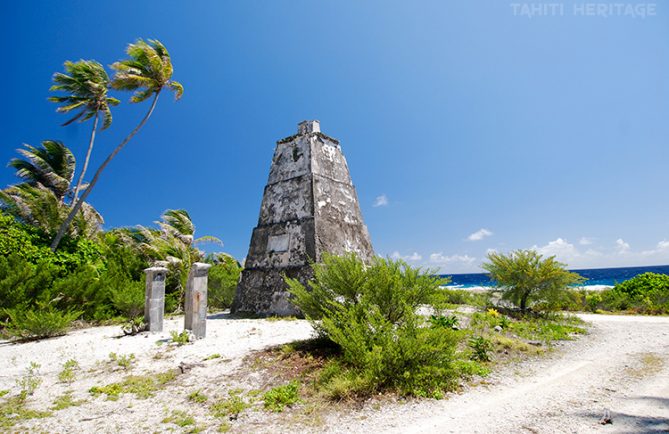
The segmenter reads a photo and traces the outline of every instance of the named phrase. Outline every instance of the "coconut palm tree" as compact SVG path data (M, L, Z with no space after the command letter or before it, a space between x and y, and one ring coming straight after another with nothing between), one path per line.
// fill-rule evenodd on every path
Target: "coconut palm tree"
M77 62L65 61L64 66L66 73L56 73L53 77L54 84L49 90L65 92L66 96L58 96L50 97L49 100L61 104L57 111L63 113L68 113L78 110L76 115L62 125L66 126L76 121L83 122L92 118L94 119L86 155L74 192L74 198L71 205L74 206L85 177L93 148L100 115L103 119L102 131L106 129L112 124L112 115L110 106L116 106L121 102L117 99L108 96L108 90L110 86L109 76L101 64L93 60L81 60Z
M52 191L59 202L63 203L65 197L71 194L71 184L74 176L76 163L74 155L61 141L44 140L41 147L34 147L24 143L25 149L16 150L24 158L13 158L8 165L16 169L16 175L24 180L26 184L33 186L40 185Z
M63 202L65 198L72 195L72 183L76 167L76 160L71 151L60 141L45 140L40 147L25 145L26 149L17 149L24 158L13 158L8 165L16 169L16 175L25 181L0 191L0 209L22 222L39 228L50 236L55 235L70 208ZM69 233L74 236L91 236L100 230L103 220L99 213L87 203L83 203Z
M121 234L123 238L136 246L148 260L166 260L173 275L177 277L177 289L180 301L182 298L189 271L193 263L204 260L204 252L195 247L198 243L209 242L223 244L221 240L212 236L203 236L195 239L195 227L187 210L166 210L161 216L161 221L155 221L159 229L148 228L140 225L135 228L124 230Z
M68 206L62 203L53 191L41 184L31 185L27 183L12 186L0 191L0 209L12 216L18 221L40 229L48 236L52 236L56 233L69 210ZM104 221L101 215L88 203L84 203L69 229L68 234L75 237L85 237L90 238L99 232Z
M155 108L159 96L163 89L168 88L174 91L176 100L180 99L183 93L183 86L178 82L171 80L173 69L170 56L165 47L157 40L144 41L140 39L133 44L129 44L126 52L130 58L115 63L111 66L116 72L111 84L114 89L134 91L130 101L137 104L153 96L151 104L147 112L140 122L108 156L99 167L80 198L76 198L72 209L62 225L51 245L51 249L55 251L67 229L80 208L98 181L101 174L110 162L141 129L149 119Z

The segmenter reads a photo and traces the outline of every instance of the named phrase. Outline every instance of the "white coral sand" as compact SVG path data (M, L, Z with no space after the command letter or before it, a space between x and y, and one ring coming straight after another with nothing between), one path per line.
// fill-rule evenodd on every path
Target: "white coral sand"
M505 433L512 432L659 432L669 429L669 317L606 316L583 315L591 323L589 335L562 345L553 353L543 358L504 368L490 378L488 386L479 386L441 401L411 400L384 404L372 403L354 411L331 411L315 426L276 424L277 416L261 412L247 412L231 425L238 432L455 432ZM28 401L30 408L47 410L55 398L70 389L75 399L87 400L81 405L54 412L51 417L21 421L16 428L43 432L162 432L168 430L189 430L194 426L178 427L161 421L175 409L187 412L205 432L215 432L222 422L212 416L205 405L195 405L187 399L189 393L198 390L210 397L227 396L227 391L236 387L249 389L263 382L263 378L247 378L239 375L243 357L253 350L310 337L312 333L310 325L303 320L279 321L234 319L219 314L208 321L207 338L181 347L166 345L170 331L182 329L182 319L167 320L164 333L119 338L120 327L100 327L75 331L63 337L22 344L0 343L0 353L3 369L0 374L0 389L12 389L11 395L17 393L16 379L21 378L30 362L39 363L43 383ZM92 397L88 390L95 385L105 385L131 374L137 375L174 369L182 362L199 365L145 401L126 393L116 401L106 400L104 396ZM81 366L72 385L58 382L57 375L67 359L75 359ZM108 361L110 351L120 355L135 354L135 360L128 371ZM607 409L614 423L605 426L598 423ZM214 353L221 356L204 361Z

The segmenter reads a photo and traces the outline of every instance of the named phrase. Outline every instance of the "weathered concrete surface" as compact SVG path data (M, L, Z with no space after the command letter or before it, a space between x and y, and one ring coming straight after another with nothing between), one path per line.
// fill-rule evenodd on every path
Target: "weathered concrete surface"
M165 301L165 283L167 268L158 266L154 266L144 270L146 274L145 303L144 315L147 326L147 330L153 332L162 332L163 328L164 309Z
M272 162L267 186L264 191L258 224L253 232L244 270L242 274L233 305L232 311L268 315L294 315L300 313L290 303L282 275L296 278L305 284L312 275L309 261L318 262L324 252L339 254L354 252L364 259L369 261L374 255L368 231L363 221L355 189L352 183L347 164L338 141L320 132L319 121L304 121L298 125L298 134L278 141Z
M185 295L185 307L184 305L185 314L184 329L191 331L196 338L204 338L206 335L207 298L208 294L208 271L212 264L200 263L197 262L192 264L187 283Z

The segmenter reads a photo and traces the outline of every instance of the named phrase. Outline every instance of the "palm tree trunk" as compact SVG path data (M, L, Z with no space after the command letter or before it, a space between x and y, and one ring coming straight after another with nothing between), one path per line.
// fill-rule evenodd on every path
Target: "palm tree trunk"
M80 174L77 184L75 188L73 199L71 205L72 207L76 204L78 196L85 174L87 170L88 166L94 143L99 116L99 112L96 113L90 138L87 152L83 167Z
M77 200L66 219L61 225L58 232L51 245L51 250L55 251L69 226L97 182L102 172L111 161L123 148L139 131L149 119L155 107L161 90L158 90L155 95L150 108L140 123L132 131L109 155L99 167L96 172L90 183L84 191L80 199Z

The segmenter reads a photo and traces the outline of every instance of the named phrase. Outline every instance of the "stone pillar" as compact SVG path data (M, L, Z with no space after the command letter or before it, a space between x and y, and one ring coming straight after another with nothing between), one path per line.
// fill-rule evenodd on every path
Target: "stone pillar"
M208 279L208 270L212 264L200 263L197 262L192 264L188 279L185 296L185 320L184 329L191 331L196 338L204 338L206 334L207 299Z
M154 266L144 270L146 274L145 309L144 310L145 323L147 324L147 330L153 332L161 332L163 329L163 323L165 300L165 284L167 268Z

